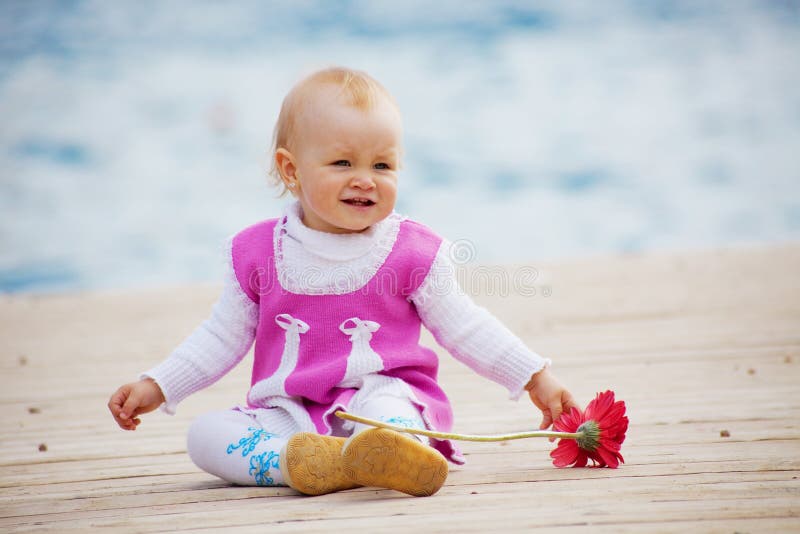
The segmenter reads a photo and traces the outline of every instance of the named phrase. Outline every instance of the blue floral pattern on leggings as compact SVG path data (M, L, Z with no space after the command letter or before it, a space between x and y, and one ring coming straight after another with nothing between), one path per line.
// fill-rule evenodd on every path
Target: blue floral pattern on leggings
M237 444L229 444L227 448L227 454L232 454L237 449L241 449L241 456L245 457L252 452L261 440L266 441L276 436L276 435L259 428L249 427L248 430L251 434L240 439Z
M262 486L271 486L275 485L274 480L271 476L270 469L279 469L279 455L273 451L269 451L257 455L253 455L250 459L250 467L249 474L254 477L257 485Z
M381 421L390 424L407 428L411 428L418 429L423 428L419 421L417 419L405 417L396 416L389 418L381 417Z
M268 451L258 454L253 454L249 460L249 475L253 477L257 485L262 486L274 486L275 482L271 474L270 469L279 469L279 454L274 451ZM252 427L247 427L248 434L243 437L236 443L232 443L228 445L226 451L228 455L240 452L243 459L252 453L258 444L269 440L277 435L268 432L260 428Z

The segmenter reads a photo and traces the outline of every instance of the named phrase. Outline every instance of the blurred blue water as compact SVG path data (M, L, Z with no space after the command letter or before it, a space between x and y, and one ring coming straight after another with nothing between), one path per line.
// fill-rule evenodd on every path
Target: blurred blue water
M219 280L223 239L247 224L279 214L283 203L265 183L270 134L283 95L299 77L318 67L341 63L371 72L395 94L404 113L407 152L397 210L426 222L450 239L471 239L482 262L524 262L583 255L797 240L800 233L800 4L793 2L453 2L313 1L302 2L193 2L5 1L0 7L0 292L116 289Z
M79 166L86 166L88 162L87 148L76 143L40 138L33 138L23 140L13 147L11 151L21 162L27 159L36 159L43 160L56 165Z

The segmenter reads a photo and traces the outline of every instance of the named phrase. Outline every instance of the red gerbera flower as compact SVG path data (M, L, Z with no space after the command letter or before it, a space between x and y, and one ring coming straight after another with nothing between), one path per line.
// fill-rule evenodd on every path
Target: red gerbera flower
M625 415L625 401L615 401L614 391L607 391L599 394L588 405L584 413L573 407L569 413L564 412L554 424L554 430L572 433L583 433L583 436L575 439L561 439L557 447L550 453L556 467L585 467L589 458L593 461L594 466L615 468L625 461L619 451L624 440L628 425L628 419Z

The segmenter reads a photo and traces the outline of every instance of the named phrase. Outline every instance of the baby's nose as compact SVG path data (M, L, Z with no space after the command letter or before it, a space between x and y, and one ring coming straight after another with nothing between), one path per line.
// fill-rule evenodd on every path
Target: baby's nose
M351 180L351 186L363 189L370 189L375 186L374 182L370 174L366 172L357 172Z

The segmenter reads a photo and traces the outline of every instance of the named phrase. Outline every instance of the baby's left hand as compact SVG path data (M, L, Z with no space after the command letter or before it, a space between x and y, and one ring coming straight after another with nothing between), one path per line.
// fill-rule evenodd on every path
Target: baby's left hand
M529 393L531 400L541 411L544 416L540 425L540 430L548 429L558 418L563 411L568 411L573 407L580 408L573 398L571 394L555 377L547 368L534 375L525 388Z

